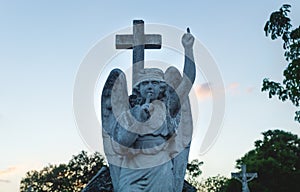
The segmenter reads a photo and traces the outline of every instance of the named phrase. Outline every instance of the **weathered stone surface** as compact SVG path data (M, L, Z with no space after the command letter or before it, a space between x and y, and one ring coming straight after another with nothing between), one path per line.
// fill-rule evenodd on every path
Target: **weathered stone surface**
M105 166L103 166L94 177L93 177L82 191L83 192L101 192L99 191L108 192L112 192L113 190L112 182L111 179L110 175L109 168Z
M105 166L103 166L99 171L86 186L82 191L83 192L113 192L113 188L109 170L109 168ZM196 192L196 188L194 187L186 181L184 181L183 189L182 192Z
M146 48L147 38L144 33L144 22L141 20L133 20L133 34L124 36L120 35L116 37L116 47L126 45L125 48L133 48L133 53L132 94L128 96L126 76L122 70L118 69L113 69L109 75L104 85L101 98L101 109L102 131L104 150L110 169L110 173L114 190L119 192L142 191L150 191L181 192L184 184L184 179L192 136L193 125L192 120L191 109L188 96L194 82L196 74L196 69L193 54L193 48L194 38L189 29L182 37L182 44L184 48L185 58L182 77L177 67L169 67L165 72L158 68L144 68L144 49ZM151 36L150 44L161 44L160 35Z
M248 181L249 182L255 178L259 177L257 173L247 173L246 170L246 165L242 165L242 171L239 173L231 173L232 178L236 179L242 183L242 192L250 192L248 185Z

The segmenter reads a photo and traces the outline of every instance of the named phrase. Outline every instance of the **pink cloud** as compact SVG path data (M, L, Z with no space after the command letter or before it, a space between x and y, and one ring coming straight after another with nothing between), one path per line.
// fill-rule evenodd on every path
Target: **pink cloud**
M255 89L255 87L251 86L253 87L249 87L246 89L246 93L252 93Z
M199 84L195 86L197 98L199 98L201 100L207 99L207 98L211 97L211 90L210 85L211 87L210 83L205 83L203 84L199 85L201 84Z
M246 87L239 85L241 84L237 82L233 82L228 85L226 89L227 93L231 94L232 95L247 94L251 94L254 90L255 92L256 87L254 86L250 86Z
M229 84L228 89L229 90L237 90L240 84L236 82L232 82L234 83Z
M236 82L233 82L226 86L226 90L227 94L234 96L237 96L241 94L248 94L252 93L255 89L255 87L254 86L250 86L246 88L241 87L240 83ZM207 82L208 83L199 84L195 85L195 89L197 98L201 100L204 100L208 98L212 97L212 87L211 83ZM217 92L222 90L216 90L214 91L218 91L214 93L219 93Z
M16 167L10 167L4 170L0 170L0 175L8 174L14 172L16 169Z

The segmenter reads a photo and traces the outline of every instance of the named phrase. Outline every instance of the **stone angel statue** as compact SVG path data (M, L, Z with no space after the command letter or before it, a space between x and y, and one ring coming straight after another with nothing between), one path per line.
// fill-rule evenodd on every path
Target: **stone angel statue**
M155 68L143 68L137 74L133 74L137 80L132 89L132 94L128 96L126 77L124 73L119 69L113 69L107 79L102 92L101 101L101 110L102 120L104 149L110 168L114 191L126 192L133 191L156 191L173 192L182 191L184 177L188 159L193 127L192 117L188 95L195 80L196 70L193 54L194 37L187 28L187 32L182 37L182 44L184 48L185 56L184 62L183 75L181 75L178 69L174 67L169 67L164 73L161 69Z

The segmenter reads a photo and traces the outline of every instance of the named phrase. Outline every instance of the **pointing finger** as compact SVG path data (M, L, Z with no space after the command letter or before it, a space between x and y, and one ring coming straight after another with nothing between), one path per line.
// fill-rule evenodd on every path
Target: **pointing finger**
M190 29L191 28L187 27L187 33L190 33Z

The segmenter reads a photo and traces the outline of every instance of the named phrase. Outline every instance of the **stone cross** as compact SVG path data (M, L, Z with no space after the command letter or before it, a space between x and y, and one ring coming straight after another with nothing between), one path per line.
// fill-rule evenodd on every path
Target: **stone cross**
M142 20L133 20L133 34L117 35L116 36L116 49L133 49L133 58L132 81L132 85L135 85L136 81L136 77L135 74L137 74L140 70L144 68L144 49L161 49L162 39L161 35L157 34L144 34L144 21Z
M257 173L247 173L246 170L246 165L242 165L242 171L239 173L231 173L232 178L236 179L242 183L242 192L250 192L249 188L248 187L248 182L249 182L255 178L259 177L258 176Z

